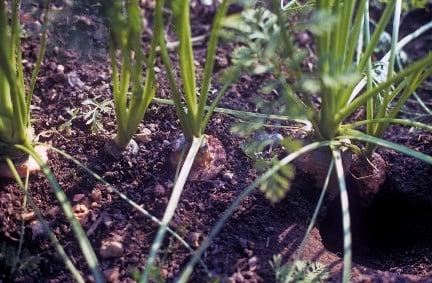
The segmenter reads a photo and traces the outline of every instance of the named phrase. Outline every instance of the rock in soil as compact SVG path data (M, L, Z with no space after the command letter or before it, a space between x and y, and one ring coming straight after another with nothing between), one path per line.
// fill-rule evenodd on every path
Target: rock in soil
M91 197L93 201L97 203L101 202L102 198L102 193L100 189L98 188L94 188L91 193Z
M20 219L24 221L31 221L35 219L36 217L35 213L33 212L29 212L25 213L22 213L19 218Z
M89 210L86 206L81 204L76 204L78 205L73 206L73 211L75 216L79 222L83 225L87 224L89 216Z
M132 138L129 143L126 147L125 149L119 147L116 143L115 138L108 141L105 145L105 149L108 154L115 159L120 159L125 155L135 155L139 152L139 147L137 143Z
M36 220L32 222L31 223L32 239L34 240L39 237L43 235L44 233L44 229L43 225L40 221Z
M103 271L103 273L107 281L112 283L119 282L119 275L120 277L119 271L119 267L115 267L113 268L107 269Z
M164 186L158 183L154 186L154 195L157 197L161 197L165 196L166 192L166 190Z
M190 232L187 238L189 243L192 247L198 248L200 246L200 242L202 235L201 233L197 232Z
M79 202L85 198L85 195L83 194L75 194L73 197L73 202Z
M124 251L124 248L122 243L114 240L103 240L102 243L99 253L103 259L116 258L121 257Z
M222 170L226 162L226 154L222 142L218 139L210 135L204 135L204 139L200 149L199 150L189 175L189 180L194 181L206 181L215 178ZM181 160L182 164L187 152L188 147L189 149L189 144L185 140L183 136L182 136L173 143L173 150L170 156L170 164L175 169ZM182 157L182 151L186 151L185 152Z
M151 141L151 137L152 131L147 128L143 128L140 132L135 135L135 138L137 142L147 142Z

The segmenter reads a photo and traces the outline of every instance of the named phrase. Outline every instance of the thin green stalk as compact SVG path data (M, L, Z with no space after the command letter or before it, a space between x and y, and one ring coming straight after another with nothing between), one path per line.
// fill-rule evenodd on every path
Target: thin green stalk
M432 63L432 54L429 54L424 58L410 65L402 71L395 75L390 79L377 85L377 86L370 90L365 92L364 94L356 98L349 104L337 112L335 119L337 121L341 121L345 118L352 114L354 111L367 102L368 99L376 95L381 91L388 87L394 83L401 80L410 75L416 72L426 66Z
M349 124L345 124L340 127L343 128L351 128L353 129L359 127L363 125L379 123L389 123L418 128L423 130L432 131L432 126L419 122L409 120L405 119L385 118L380 118L376 119L359 121Z
M192 143L181 170L179 176L175 185L163 217L159 228L150 250L150 253L146 265L144 272L141 274L139 282L148 282L149 274L153 267L159 249L162 244L167 228L174 214L180 198L182 192L192 166L203 140L203 135L199 138L194 137Z
M6 158L6 162L16 181L23 192L25 197L28 199L30 205L38 218L44 229L46 233L49 237L66 267L77 282L81 283L85 282L80 273L76 268L66 253L56 237L46 222L42 214L33 201L26 188L28 184L24 185L17 171L15 166L10 158Z
M301 119L295 119L288 116L279 115L262 113L258 113L239 110L230 109L226 108L215 107L214 112L222 113L239 117L262 118L266 119L284 121L290 121L302 124L306 126L306 128L310 129L311 125L309 121ZM167 99L159 98L155 97L153 100L154 102L169 105L175 105L174 101ZM211 108L207 105L204 109L208 110Z
M230 4L230 0L224 0L219 7L214 18L207 48L206 59L200 92L199 99L197 97L197 88L196 84L197 78L194 65L195 61L193 53L191 31L189 14L190 10L188 1L175 0L171 2L173 12L177 35L179 39L179 45L178 52L180 68L181 87L184 98L184 104L183 102L175 80L173 69L168 52L166 41L162 35L160 39L160 53L167 73L172 95L183 133L187 141L191 141L195 137L199 137L204 133L203 120L207 118L203 115L206 107L216 54L219 32L222 26L222 20Z
M216 97L209 107L208 108L207 112L203 119L202 118L201 127L202 131L204 131L216 107L219 103L221 99L228 89L231 84L232 84L233 80L231 80L229 81L224 83L224 84L222 87L219 91Z
M189 121L193 126L196 119L198 108L196 94L196 85L195 68L194 64L195 62L193 52L191 39L190 12L189 2L177 0L172 3L178 31L178 35L180 43L179 48L180 73L181 75L186 105L187 103ZM192 126L193 135L197 137L200 135L199 130Z
M15 147L20 150L32 156L39 165L50 183L56 197L67 219L70 224L73 231L77 239L82 252L87 263L94 277L95 282L105 282L104 276L102 274L99 267L99 262L89 240L86 235L81 225L78 221L75 216L71 205L65 193L61 188L53 174L46 164L42 160L39 155L35 152L33 148L20 145L16 145Z
M342 140L344 139L348 139L361 141L369 143L373 143L377 145L377 146L381 146L389 148L407 155L423 161L429 164L432 164L432 156L428 155L401 145L379 138L365 134L356 130L349 129L345 129L338 138Z
M375 47L378 42L381 35L387 25L388 22L393 12L395 5L395 1L398 1L396 0L390 0L385 9L379 21L371 38L370 42L366 47L359 64L357 68L357 72L362 72L364 69L367 63L367 61L371 56Z
M368 46L370 42L370 30L369 7L369 0L366 0L365 4L364 21L363 19L364 29L364 38L365 46ZM369 90L372 89L373 74L372 65L372 61L370 57L369 57L367 61L367 67L366 69L367 73L366 77L367 81L367 88L365 89ZM366 112L366 116L368 120L370 120L374 118L374 97L372 97L367 101ZM374 130L374 125L372 124L368 124L367 127L367 132L368 134L372 134Z
M175 78L173 71L174 69L171 62L167 48L166 43L165 37L163 33L164 28L160 31L161 35L159 37L160 42L159 46L160 48L160 52L163 64L164 64L168 79L169 84L175 107L177 115L179 119L182 130L185 136L193 136L192 131L188 122L187 115L182 105L180 93L178 90Z
M36 61L35 66L32 72L29 91L28 92L26 98L27 112L27 116L30 121L30 108L31 102L35 87L37 79L42 63L45 53L47 41L47 35L49 18L50 0L46 0L44 12L43 23L42 28L41 26L42 34L40 39L40 43Z
M400 110L401 110L403 106L409 98L414 92L421 83L432 74L432 68L423 72L423 70L408 77L404 81L404 88L402 93L393 107L385 116L387 118L395 118ZM376 129L373 135L377 137L381 137L388 126L389 122L384 123L376 124ZM374 151L376 147L372 144L367 144L366 149L367 153L370 154ZM393 93L390 99L389 97L389 101L393 101ZM394 91L397 95L399 87Z
M11 48L10 57L11 55L10 61L16 73L19 84L24 85L24 78L22 62L21 41L20 30L20 26L19 13L21 2L18 0L14 0L12 3L12 13L11 18L12 16L11 27Z
M225 15L227 11L229 4L230 0L224 0L220 6L219 6L214 19L212 28L207 48L206 60L200 94L197 113L197 119L196 123L200 124L201 132L202 135L205 128L206 123L201 124L201 121L204 114L204 107L206 106L211 79L213 72L214 65L219 34L222 25L221 20ZM207 116L210 112L207 112Z
M426 32L432 28L432 21L422 26L415 31L409 34L399 41L396 48L398 54L402 49L405 46L410 42ZM349 100L346 102L350 103L361 91L366 84L366 80L362 78L362 80L358 82L351 92ZM383 56L380 60L381 63L387 63L389 59L390 55L390 51Z
M387 80L390 80L393 75L396 56L396 51L398 39L399 31L399 27L401 14L402 4L402 0L396 0L395 7L393 23L392 35L391 44L390 57L388 62L387 73ZM391 87L390 86L385 89L383 96L383 101L378 111L377 118L381 118L385 117L390 101L390 91ZM375 134L377 134L378 129L375 125L374 130Z
M120 82L117 64L116 61L115 50L112 42L110 42L109 50L110 52L110 56L112 75L112 80L111 78L113 90L114 108L115 113L117 122L118 132L123 131L128 127L125 120L126 116L126 109L124 100L125 96L121 95L120 88ZM122 70L121 75L122 76L126 75ZM126 135L126 133L122 133L121 135Z
M310 235L310 233L315 225L317 217L322 205L329 183L332 173L334 165L334 159L332 159L330 163L326 177L324 183L323 188L320 195L311 219L309 224L305 233L305 235L299 247L292 257L293 258L292 262L294 263L298 260L299 260L303 253L305 247L309 239ZM286 278L284 282L285 283L290 283L290 278L292 278L292 274L294 270L295 269L291 268L289 274L284 278Z
M427 114L432 115L432 111L424 102L417 94L414 90L413 95L414 97L419 104ZM397 58L396 62L397 60L398 67L399 69L403 69L403 65L401 61L400 54L398 54ZM431 22L432 24L432 21Z
M343 259L344 263L343 274L343 283L349 283L352 263L352 247L351 230L348 194L346 189L344 169L343 165L340 150L332 150L336 171L339 184L342 215L343 229L343 235L344 255Z
M134 133L142 120L149 105L156 92L155 81L155 73L154 68L156 57L156 48L159 43L159 37L161 34L160 30L163 28L163 16L162 11L164 3L159 1L156 5L155 9L154 32L155 30L152 40L150 50L147 60L147 73L143 89L139 91L138 95L134 95L131 100L128 113L129 125L128 129L130 133ZM141 37L137 36L137 48L141 49ZM140 20L138 4L136 4L137 8L136 14L139 14L135 17ZM141 87L140 77L135 80L134 86L139 81ZM137 63L136 67L142 68Z
M363 35L362 35L364 24L364 12L366 7L365 0L360 0L356 9L355 16L353 24L353 28L352 28L347 47L347 51L348 55L345 57L345 61L344 65L346 69L352 66L353 59L354 57L354 53L356 53L356 65L358 65L361 57L363 46Z
M112 79L115 110L117 121L117 133L115 140L118 147L122 149L126 148L139 126L151 101L154 96L156 91L154 66L156 58L156 48L160 41L159 38L163 32L163 17L162 12L164 1L157 1L154 13L154 26L153 24L154 35L151 41L149 55L145 60L141 41L142 25L138 0L133 0L125 3L113 1L105 4L104 8L106 12L107 21L110 28L110 57L112 72ZM121 67L120 71L117 63L116 50L120 50ZM146 64L146 75L143 74L143 68L144 60Z
M412 79L408 81L407 85L395 104L388 114L389 118L395 118L398 113L409 98L414 92L422 82L432 75L432 68L430 67L429 69L423 72L419 72L418 74L412 75ZM384 130L385 130L385 126L377 127L377 131L376 136L380 136L382 135Z
M14 261L11 274L12 273L14 273L18 264L20 260L21 253L23 244L24 243L25 229L25 221L24 217L21 217L21 224L20 237L17 252L15 258L14 256ZM19 186L24 190L24 194L22 204L22 213L25 214L27 213L27 196L26 192L28 192L29 182L29 174L30 176L29 168L27 168L26 176L25 180L24 185L23 187ZM13 173L14 175L13 169L9 168ZM16 176L14 176L15 178L16 180Z
M72 156L61 150L52 146L46 145L52 150L58 153L67 159L71 161L80 168L84 170L94 178L98 181L105 185L110 190L115 193L123 200L132 207L158 225L162 225L162 222L154 216L149 212L132 200L126 195L120 191L115 187L102 178L102 177L90 169ZM177 233L169 227L166 227L167 231L177 239L185 248L189 250L192 254L194 251L188 243ZM199 258L199 262L207 273L210 274L209 270L205 263Z

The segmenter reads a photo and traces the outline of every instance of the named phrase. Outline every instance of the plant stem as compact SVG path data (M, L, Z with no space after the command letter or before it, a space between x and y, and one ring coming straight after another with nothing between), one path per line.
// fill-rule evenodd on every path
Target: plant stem
M186 158L175 185L163 217L159 228L150 250L150 253L146 265L144 272L141 274L139 282L148 282L149 274L153 267L154 263L156 259L157 253L161 245L165 235L168 226L172 218L173 217L186 181L196 156L202 143L204 136L199 137L201 138L193 138L192 143Z

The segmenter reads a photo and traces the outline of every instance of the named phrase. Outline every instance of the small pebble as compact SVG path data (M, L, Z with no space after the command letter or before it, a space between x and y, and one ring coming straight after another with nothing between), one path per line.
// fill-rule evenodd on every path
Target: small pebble
M103 273L105 277L108 282L113 282L111 283L118 282L119 280L119 267L115 267L113 268L107 269L103 271Z
M30 221L35 219L36 217L35 213L33 212L26 212L28 213L24 213L20 215L20 219L26 221Z
M140 132L135 135L135 140L139 142L146 142L151 141L151 136L152 132L147 128L143 128Z
M86 206L81 204L78 204L73 207L74 214L75 216L82 225L84 225L87 223L89 215L89 211L87 207Z
M103 259L116 258L121 257L124 251L123 244L120 242L112 240L103 240L102 243L99 253Z
M242 248L247 248L247 240L243 238L239 238L239 243Z
M248 261L248 265L250 270L253 271L257 269L257 264L258 260L256 256L251 257Z
M226 181L231 181L233 179L234 173L227 171L229 172L225 172L222 177L224 177L222 178Z
M154 193L156 197L161 197L165 196L166 192L166 190L163 185L162 185L158 183L157 183L154 188Z
M51 208L48 212L49 215L53 218L55 218L60 212L60 208L59 206L55 206Z
M238 283L236 282L240 283L245 281L244 278L244 276L239 272L235 273L232 277L232 278L234 281L234 282Z
M100 189L96 188L95 187L92 191L91 196L92 200L97 203L101 202L102 198L102 193Z
M61 74L63 74L65 69L65 67L64 66L59 64L58 66L57 64L56 70Z
M44 234L44 230L43 226L41 222L37 220L36 220L32 222L31 223L32 239L34 240L39 237L43 235Z
M76 202L80 202L83 198L84 200L85 195L83 194L75 194L73 197L73 201Z
M190 232L188 236L188 241L192 247L198 248L200 245L201 233L197 232Z

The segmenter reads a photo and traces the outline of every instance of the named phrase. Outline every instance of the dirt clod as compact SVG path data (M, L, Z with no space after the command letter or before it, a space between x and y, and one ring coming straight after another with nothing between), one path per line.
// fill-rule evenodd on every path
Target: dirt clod
M124 248L122 243L114 240L109 239L107 240L103 240L99 252L102 258L104 259L117 258L122 256L124 251Z
M153 192L154 190L154 195L157 197L162 197L166 195L166 190L164 186L158 183L154 186Z
M89 215L89 210L85 205L81 204L78 204L74 206L73 209L74 214L77 219L82 225L86 225L88 221Z
M73 202L79 202L85 198L85 195L83 194L75 194L73 197Z
M197 248L200 246L200 242L202 235L201 233L197 232L190 232L188 236L188 241L191 246Z
M36 220L32 222L31 223L32 239L34 240L38 238L44 234L44 230L43 225L39 220Z
M152 131L147 128L142 128L140 132L135 135L135 140L138 142L142 142L142 143L151 141L151 137Z
M20 215L20 219L24 220L25 221L31 221L35 219L36 217L35 213L33 212L26 212L28 213L24 213Z
M103 271L103 273L107 281L108 282L112 283L119 282L119 278L120 274L119 271L119 267L113 267L115 268L110 268Z

